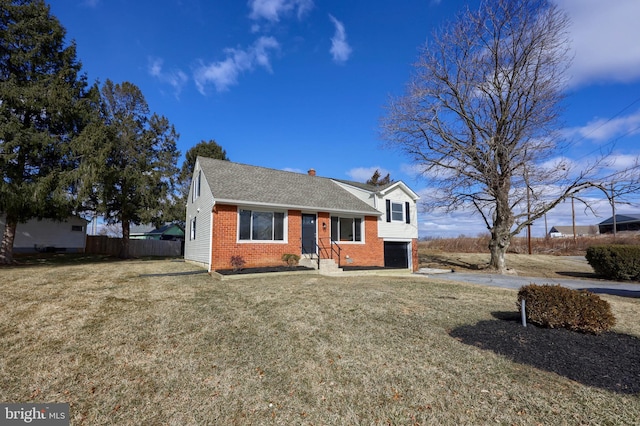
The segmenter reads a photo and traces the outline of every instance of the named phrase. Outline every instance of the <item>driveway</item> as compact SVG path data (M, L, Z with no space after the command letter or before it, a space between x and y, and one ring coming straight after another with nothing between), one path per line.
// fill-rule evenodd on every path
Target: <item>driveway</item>
M583 289L600 294L607 294L625 297L640 298L640 283L634 283L587 279L542 278L540 277L526 277L511 275L490 274L482 273L471 273L443 272L443 270L437 270L421 269L418 273L434 278L446 280L513 289L518 289L521 287L532 283L541 285L546 284L554 285L559 284L566 287L574 289Z

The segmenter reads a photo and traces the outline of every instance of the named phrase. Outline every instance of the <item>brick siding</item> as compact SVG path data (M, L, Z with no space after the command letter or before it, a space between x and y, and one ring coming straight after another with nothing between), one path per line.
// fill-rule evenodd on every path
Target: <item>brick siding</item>
M238 242L237 238L238 214L237 206L216 204L213 210L213 217L211 265L211 270L227 269L231 268L230 260L232 256L241 256L246 262L245 267L275 266L283 264L281 257L284 253L301 254L301 228L302 212L298 210L288 210L288 235L287 242ZM383 240L378 237L378 218L374 216L365 216L365 244L352 243L348 244L341 244L341 264L355 266L384 266L384 247ZM319 244L327 246L330 240L330 213L320 211L317 215L317 228ZM417 260L417 248L414 256ZM347 264L347 255L351 261Z

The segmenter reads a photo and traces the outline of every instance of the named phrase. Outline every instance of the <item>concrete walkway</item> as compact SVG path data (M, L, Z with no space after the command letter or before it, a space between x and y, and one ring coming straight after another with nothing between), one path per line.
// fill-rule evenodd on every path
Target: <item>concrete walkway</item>
M437 270L421 269L418 273L432 278L505 288L514 289L518 289L523 286L533 283L538 285L549 284L554 285L559 284L566 287L574 289L583 289L600 294L607 294L625 297L640 298L640 283L619 282L602 280L588 279L543 278L539 277L525 277L513 275L488 274L484 273L465 273L451 272L447 270Z

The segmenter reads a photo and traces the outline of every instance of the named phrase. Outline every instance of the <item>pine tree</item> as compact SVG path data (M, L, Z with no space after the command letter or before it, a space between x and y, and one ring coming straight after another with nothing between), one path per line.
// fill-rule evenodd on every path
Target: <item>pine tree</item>
M372 176L366 183L369 185L378 186L382 186L387 185L391 182L390 176L389 172L385 177L381 179L381 175L380 170L376 169Z
M62 219L70 214L72 205L71 188L65 184L64 174L75 165L75 159L70 150L70 142L81 129L86 113L86 77L80 74L81 64L76 58L75 43L65 44L65 30L42 0L0 0L0 214L4 215L5 223L0 251L0 263L8 264L13 262L13 246L17 224L33 218L45 218Z
M122 227L122 245L120 257L129 258L129 246L130 224L152 223L158 226L164 221L169 209L169 195L174 189L177 173L176 161L179 155L176 146L178 135L173 127L165 117L150 113L149 107L140 89L132 83L115 84L107 79L101 90L99 117L91 123L83 134L77 149L83 153L83 161L79 169L84 179L80 183L82 197L94 201L98 212L103 214L108 224L120 223Z

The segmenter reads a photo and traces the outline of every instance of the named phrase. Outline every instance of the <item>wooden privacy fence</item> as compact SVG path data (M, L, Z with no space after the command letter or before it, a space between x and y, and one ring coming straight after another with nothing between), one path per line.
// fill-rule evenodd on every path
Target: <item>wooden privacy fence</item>
M178 257L182 256L182 241L157 240L147 239L145 240L129 240L129 254L133 257L155 256L172 257ZM87 236L85 253L119 256L121 247L121 238L113 238L106 236Z

